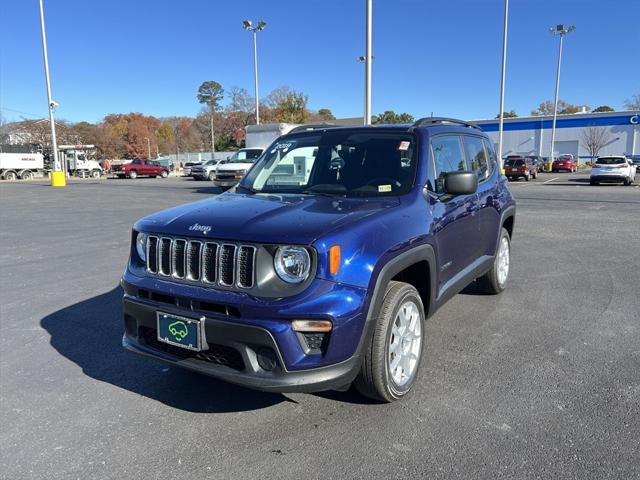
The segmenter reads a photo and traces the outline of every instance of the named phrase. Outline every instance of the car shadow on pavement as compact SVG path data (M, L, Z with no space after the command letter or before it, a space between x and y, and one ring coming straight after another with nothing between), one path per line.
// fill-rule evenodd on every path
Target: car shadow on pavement
M64 308L41 319L41 325L50 335L50 345L62 355L81 367L83 372L90 377L136 393L182 410L199 413L213 413L247 411L259 409L283 402L292 401L283 395L254 391L218 381L212 378L138 356L123 349L121 343L123 329L122 320L122 291L119 286L108 292Z

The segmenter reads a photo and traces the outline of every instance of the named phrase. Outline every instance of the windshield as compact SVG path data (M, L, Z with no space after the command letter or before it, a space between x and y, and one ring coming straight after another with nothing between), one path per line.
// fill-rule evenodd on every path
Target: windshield
M243 163L254 163L259 156L260 156L261 150L240 150L233 154L227 161L227 163L232 163L236 162Z
M602 157L604 158L600 158L595 162L598 164L605 165L618 164L627 164L626 160L622 158L610 157Z
M415 141L412 134L401 132L367 131L355 131L351 130L333 131L329 130L321 133L310 133L289 138L283 138L272 144L241 183L242 186L256 192L319 194L345 196L371 196L400 195L408 192L413 185L416 170L415 151Z
M505 166L517 167L525 165L524 164L524 160L522 159L507 159L504 163Z

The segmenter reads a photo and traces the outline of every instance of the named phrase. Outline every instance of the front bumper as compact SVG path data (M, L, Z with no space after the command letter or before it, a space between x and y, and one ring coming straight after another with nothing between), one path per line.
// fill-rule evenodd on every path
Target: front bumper
M360 364L359 344L364 331L365 305L368 301L366 291L317 280L302 294L279 300L254 299L244 294L211 290L190 286L173 284L155 279L137 277L126 271L122 284L126 294L123 301L125 331L122 345L128 350L236 384L260 390L284 392L306 392L338 389L352 382L359 372ZM158 311L202 320L204 324L204 337L209 349L199 353L167 345L157 340L156 315ZM305 344L300 335L291 329L290 320L294 318L314 318L301 312L316 310L315 318L333 318L334 328L327 338L322 351L310 352L304 348ZM274 368L263 368L265 355L274 360ZM214 303L227 309L210 309Z
M240 180L238 179L219 179L215 178L213 182L215 186L222 187L231 187L236 185Z

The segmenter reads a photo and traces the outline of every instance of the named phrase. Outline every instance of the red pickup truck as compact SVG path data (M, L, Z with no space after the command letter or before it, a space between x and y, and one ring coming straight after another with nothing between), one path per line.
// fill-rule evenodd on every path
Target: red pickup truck
M169 173L168 169L157 161L140 159L135 159L131 162L126 164L112 166L112 172L121 178L129 177L129 178L134 179L140 176L159 176L163 178L167 177Z

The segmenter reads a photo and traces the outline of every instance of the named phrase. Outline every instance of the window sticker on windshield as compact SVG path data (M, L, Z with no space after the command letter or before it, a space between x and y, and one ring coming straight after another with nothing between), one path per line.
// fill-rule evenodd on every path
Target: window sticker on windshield
M401 141L399 146L398 149L399 150L404 151L408 150L408 149L410 145L410 141Z
M385 184L387 185L379 185L378 188L378 192L391 192L392 190L392 186L389 184Z
M271 151L270 153L273 154L277 151L279 150L283 152L284 153L286 153L289 149L294 147L296 143L295 141L288 141L290 142L277 143Z

